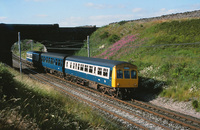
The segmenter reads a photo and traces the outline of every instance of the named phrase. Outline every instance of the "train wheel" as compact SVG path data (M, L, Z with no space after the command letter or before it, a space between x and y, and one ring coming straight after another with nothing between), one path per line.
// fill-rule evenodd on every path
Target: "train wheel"
M118 91L117 96L117 98L121 100L124 99L123 94L121 91Z

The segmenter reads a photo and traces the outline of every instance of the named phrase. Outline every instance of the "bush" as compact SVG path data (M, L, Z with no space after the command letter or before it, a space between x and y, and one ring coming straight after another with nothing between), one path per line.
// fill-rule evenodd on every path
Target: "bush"
M100 38L103 39L108 38L109 34L108 32L104 32L101 36L100 34Z
M196 100L195 99L192 103L193 108L197 109L198 107L198 101Z
M120 37L118 35L114 34L112 35L108 38L108 40L110 43L114 43L119 40L120 40Z
M121 21L117 24L122 25L126 23L127 23L127 21L123 21L125 20Z

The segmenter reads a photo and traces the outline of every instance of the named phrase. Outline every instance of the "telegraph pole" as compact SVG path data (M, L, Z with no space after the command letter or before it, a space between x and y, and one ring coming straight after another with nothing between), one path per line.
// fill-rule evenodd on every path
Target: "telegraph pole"
M90 57L90 47L89 40L89 36L87 36L87 47L88 53L88 57Z
M22 68L21 55L21 47L20 36L20 32L18 32L18 43L20 56L20 74L22 74Z

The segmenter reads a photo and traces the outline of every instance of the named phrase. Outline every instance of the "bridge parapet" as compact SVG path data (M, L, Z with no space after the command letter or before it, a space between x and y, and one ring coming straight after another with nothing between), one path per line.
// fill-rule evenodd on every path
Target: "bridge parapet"
M90 27L72 27L60 28L58 24L0 24L0 46L1 44L0 51L0 61L6 63L10 65L12 65L12 60L11 47L14 43L18 41L18 32L20 32L21 38L21 40L28 39L30 39L41 42L42 44L47 45L47 50L48 50L48 45L49 47L50 48L54 47L54 49L49 49L50 52L63 52L71 54L72 54L77 50L70 50L66 51L66 48L66 44L69 48L74 48L73 44L74 46L78 43L83 43L87 36L92 34L96 30L96 26Z

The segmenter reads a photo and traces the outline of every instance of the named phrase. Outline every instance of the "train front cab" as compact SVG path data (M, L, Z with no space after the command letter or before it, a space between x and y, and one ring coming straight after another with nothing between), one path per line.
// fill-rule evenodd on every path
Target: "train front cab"
M112 87L116 88L125 89L129 89L129 91L132 87L133 89L138 87L138 76L137 67L131 64L125 63L127 64L120 64L113 67L112 74Z

